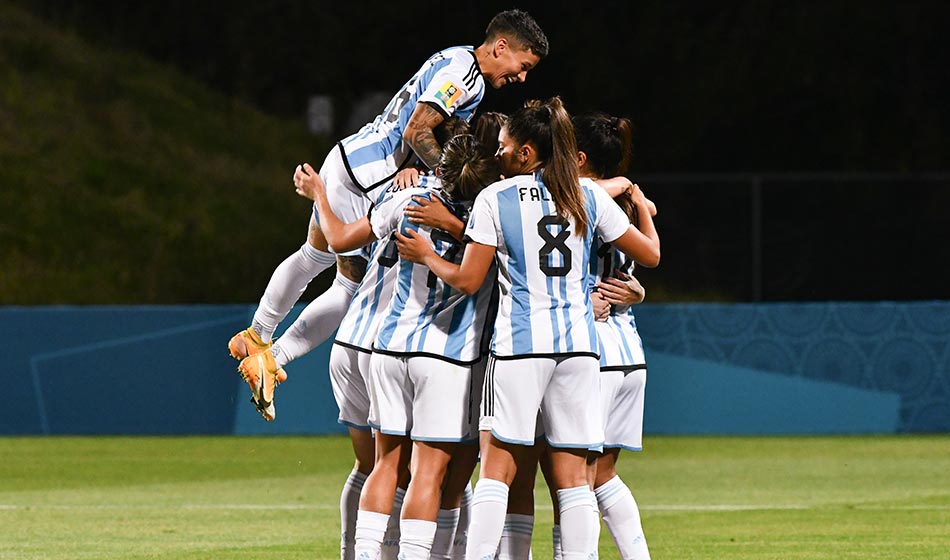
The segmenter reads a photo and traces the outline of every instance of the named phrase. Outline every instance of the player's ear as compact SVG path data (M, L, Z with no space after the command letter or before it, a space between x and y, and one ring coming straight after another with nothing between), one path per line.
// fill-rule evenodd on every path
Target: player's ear
M534 154L534 148L529 144L524 144L518 151L519 160L523 163L526 163Z
M493 53L496 58L502 56L509 47L508 39L504 37L500 37L495 40L493 47Z
M581 151L578 151L578 168L582 168L586 165L587 161L587 157L585 152Z

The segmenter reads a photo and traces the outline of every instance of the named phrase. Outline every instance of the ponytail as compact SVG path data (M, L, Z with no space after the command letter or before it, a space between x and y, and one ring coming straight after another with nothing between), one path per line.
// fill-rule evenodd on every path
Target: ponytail
M509 135L521 144L532 143L537 151L543 166L541 177L544 184L552 195L557 214L573 223L576 236L585 236L588 226L588 218L584 196L579 184L577 165L577 147L571 118L559 97L554 97L543 103L536 100L526 102L525 107L511 116L506 126Z

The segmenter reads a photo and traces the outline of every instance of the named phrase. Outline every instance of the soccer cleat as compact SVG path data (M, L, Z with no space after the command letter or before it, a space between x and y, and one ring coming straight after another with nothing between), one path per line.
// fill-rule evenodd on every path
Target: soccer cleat
M274 404L274 391L276 386L287 379L287 375L285 371L277 366L272 352L269 348L243 359L238 367L238 371L251 388L252 396L251 401L266 421L274 421L276 414Z
M241 331L232 337L228 344L228 348L232 357L239 360L261 353L270 348L273 343L265 343L251 326L246 329Z

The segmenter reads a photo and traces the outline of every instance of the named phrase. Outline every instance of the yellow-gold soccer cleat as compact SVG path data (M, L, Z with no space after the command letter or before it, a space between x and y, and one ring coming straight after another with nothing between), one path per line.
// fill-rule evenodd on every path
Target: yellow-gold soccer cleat
M228 343L228 348L232 357L239 360L261 353L270 348L272 343L265 343L252 327L248 327L233 336Z
M241 376L251 389L252 395L251 401L266 421L274 421L276 414L274 403L274 393L276 386L288 379L285 371L277 366L272 353L269 348L243 359L238 367Z

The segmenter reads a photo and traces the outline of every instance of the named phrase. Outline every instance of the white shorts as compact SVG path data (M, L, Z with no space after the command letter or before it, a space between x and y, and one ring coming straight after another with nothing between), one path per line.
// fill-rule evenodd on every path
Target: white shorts
M393 356L373 352L370 362L370 388L372 415L379 420L376 426L382 434L408 436L414 440L421 441L461 442L470 439L471 425L470 418L477 409L470 409L472 368L425 356Z
M524 445L534 445L538 426L538 409L540 408L546 438L550 446L561 448L595 448L603 443L602 415L600 411L599 370L597 358L586 356L566 356L554 358L533 357L529 358L505 359L490 358L486 372L484 401L486 416L492 416L491 425L492 434L501 441Z
M605 435L604 448L620 448L633 451L642 451L642 439L646 368L626 370L610 370L601 372L601 389L602 405L601 409L604 413L604 429Z
M351 190L352 181L347 172L340 151L338 143L327 156L321 168L319 173L326 186L327 198L333 212L343 223L351 223L367 217L371 204L368 198ZM336 254L344 256L361 256L361 248L356 250ZM314 204L314 216L319 225L319 215Z
M371 353L363 352L333 343L329 359L329 374L334 397L339 409L338 423L362 430L370 430L370 404L368 386L369 365Z

